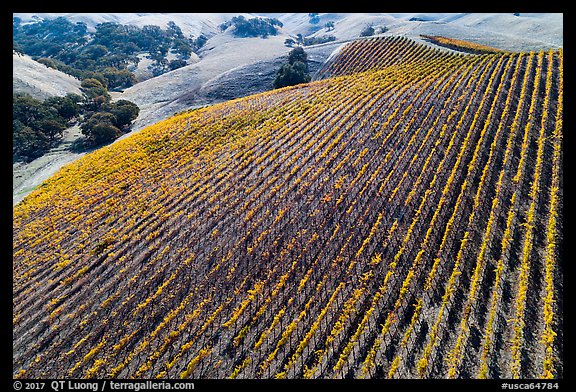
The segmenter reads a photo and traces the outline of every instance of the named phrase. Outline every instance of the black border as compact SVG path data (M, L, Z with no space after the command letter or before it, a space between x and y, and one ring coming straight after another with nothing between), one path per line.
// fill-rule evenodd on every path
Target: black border
M286 12L306 12L315 11L324 13L329 12L355 13L362 12L407 13L462 12L488 12L492 13L525 12L541 12L566 13L568 6L559 1L538 2L501 0L466 1L450 0L435 1L429 0L347 0L343 1L331 0L305 0L291 1L267 0L205 1L198 1L166 0L149 2L143 1L111 1L107 0L91 1L52 1L27 0L18 2L12 2L10 12L111 12L119 13L126 12L134 13L143 12L237 12L241 13Z

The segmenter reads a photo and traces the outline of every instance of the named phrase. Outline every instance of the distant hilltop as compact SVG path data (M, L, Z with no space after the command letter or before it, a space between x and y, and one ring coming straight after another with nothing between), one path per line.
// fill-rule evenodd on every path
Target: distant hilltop
M346 43L318 70L319 80L267 91L184 111L86 155L58 171L13 208L13 378L352 379L366 378L385 379L546 379L563 378L563 164L563 49L469 54L397 35L358 38ZM458 46L475 47L460 38Z

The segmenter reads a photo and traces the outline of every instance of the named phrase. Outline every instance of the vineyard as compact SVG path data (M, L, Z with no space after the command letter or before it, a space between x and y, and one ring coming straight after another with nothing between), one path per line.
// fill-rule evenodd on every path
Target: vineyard
M325 64L313 82L254 95L182 113L88 155L61 169L13 209L13 376L19 378L563 378L562 297L562 160L563 50L475 55L447 51L400 37L382 37L352 41Z

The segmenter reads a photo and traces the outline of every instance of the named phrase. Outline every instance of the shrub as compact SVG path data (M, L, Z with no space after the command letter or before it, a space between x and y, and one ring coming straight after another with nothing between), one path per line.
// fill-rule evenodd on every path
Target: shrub
M82 133L86 136L87 144L90 146L95 146L104 144L113 141L121 135L120 129L113 124L117 121L113 113L103 112L96 112L87 120L80 125Z
M38 62L46 66L47 67L55 69L58 69L58 67L54 59L44 57L36 60Z

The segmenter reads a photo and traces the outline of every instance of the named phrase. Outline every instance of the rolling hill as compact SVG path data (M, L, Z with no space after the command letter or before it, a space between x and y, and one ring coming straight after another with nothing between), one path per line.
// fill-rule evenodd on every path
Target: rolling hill
M83 157L61 169L13 209L13 376L25 378L481 378L551 378L563 376L562 301L562 158L563 50L473 55L449 52L402 37L391 36L352 41L321 68L319 81L253 95L181 113Z
M69 93L81 95L80 86L80 81L73 77L60 71L53 69L35 61L31 57L13 52L13 93L26 93L39 100L43 100L50 97L57 96L63 96Z

